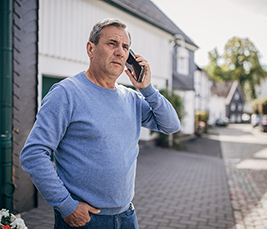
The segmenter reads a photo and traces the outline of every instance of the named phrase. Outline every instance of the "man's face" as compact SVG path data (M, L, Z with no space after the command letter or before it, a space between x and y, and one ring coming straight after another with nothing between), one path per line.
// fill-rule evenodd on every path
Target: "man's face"
M97 45L92 44L91 61L90 66L91 64L100 76L104 73L106 77L117 80L116 79L120 76L124 69L125 63L127 59L129 54L130 40L127 33L124 29L118 28L114 26L109 26L102 29L102 33Z

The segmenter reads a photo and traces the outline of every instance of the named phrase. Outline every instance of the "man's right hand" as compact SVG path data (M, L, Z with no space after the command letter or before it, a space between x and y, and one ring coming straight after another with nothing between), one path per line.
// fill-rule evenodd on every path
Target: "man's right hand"
M90 215L89 213L97 214L100 213L100 210L93 207L83 202L79 202L79 204L75 211L70 215L62 219L70 226L75 227L83 226L84 225L90 221Z

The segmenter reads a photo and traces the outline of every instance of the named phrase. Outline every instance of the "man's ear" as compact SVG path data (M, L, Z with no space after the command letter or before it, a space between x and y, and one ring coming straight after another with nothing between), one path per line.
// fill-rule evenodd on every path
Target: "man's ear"
M87 50L87 53L90 59L91 58L93 57L93 55L95 44L89 41L87 43L87 48L86 46Z

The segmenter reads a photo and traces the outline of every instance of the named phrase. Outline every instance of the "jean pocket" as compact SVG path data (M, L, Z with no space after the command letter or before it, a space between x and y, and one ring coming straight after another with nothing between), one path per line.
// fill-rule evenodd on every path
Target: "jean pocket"
M77 227L68 225L61 216L61 214L57 211L55 209L55 225L54 229L90 229L94 228L92 227L92 223L94 216L93 218L93 214L90 214L90 221L84 225L83 226L79 226Z
M134 209L129 208L129 209L120 215L121 219L121 222L122 228L133 229L138 229L139 227L138 228L138 223L136 213Z
M72 226L68 225L64 220L65 225L67 226L66 229L90 229L94 228L92 226L93 214L90 214L90 221L85 224L86 225L75 227L77 226Z
M132 210L130 207L129 209L122 213L120 217L121 217L121 219L125 221L126 220L128 220L135 216L135 210Z

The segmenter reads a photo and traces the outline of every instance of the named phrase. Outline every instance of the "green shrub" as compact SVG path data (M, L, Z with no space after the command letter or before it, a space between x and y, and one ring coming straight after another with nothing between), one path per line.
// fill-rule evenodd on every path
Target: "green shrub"
M263 98L265 99L262 99L261 103L262 101L262 112L263 114L267 114L267 98Z
M160 90L160 92L172 105L177 113L181 123L186 113L184 108L183 99L178 95L172 92L170 95L166 89L162 89L164 90ZM169 135L167 135L162 133L158 133L158 136L155 141L156 141L156 145L162 147L169 147ZM173 134L173 138L172 147L177 149L179 148L183 148L183 147L182 143L178 140L178 133L174 133L176 134Z
M262 98L264 99L259 100L261 99L257 99L253 100L252 105L252 113L263 115L261 114L267 114L267 98Z
M208 122L209 114L207 111L195 111L195 130L197 130L200 122L204 122L205 124L204 132L207 133L208 126Z

